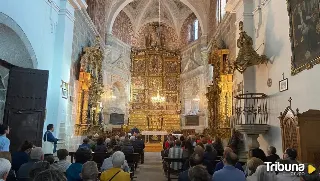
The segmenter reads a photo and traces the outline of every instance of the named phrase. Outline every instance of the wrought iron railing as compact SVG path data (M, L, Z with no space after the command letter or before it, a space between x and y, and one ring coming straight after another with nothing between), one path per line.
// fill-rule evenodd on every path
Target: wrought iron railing
M233 117L232 124L237 125L249 124L253 125L260 124L258 125L268 124L269 115L268 110L268 97L266 94L262 93L246 93L244 94L240 94L236 96L235 97L234 111L232 112L234 113Z

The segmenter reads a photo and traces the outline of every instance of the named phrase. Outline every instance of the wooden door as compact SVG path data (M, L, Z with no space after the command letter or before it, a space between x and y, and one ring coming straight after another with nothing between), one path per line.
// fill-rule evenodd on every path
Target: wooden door
M46 103L48 83L49 71L47 70L41 70L31 69L16 67L12 67L10 70L6 99L3 122L8 125L11 129L8 137L11 141L10 151L17 151L20 147L23 142L27 140L33 142L37 146L41 146L42 144L43 126L45 117L46 107Z

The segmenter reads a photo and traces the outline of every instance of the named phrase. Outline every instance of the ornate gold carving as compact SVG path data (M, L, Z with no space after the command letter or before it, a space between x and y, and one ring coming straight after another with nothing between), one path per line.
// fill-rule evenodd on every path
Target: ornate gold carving
M243 29L243 23L241 20L239 24L240 35L239 39L237 41L237 47L239 48L239 52L235 62L234 64L236 69L240 72L242 73L249 67L255 65L264 64L265 62L265 64L270 60L264 55L259 56L255 50L254 50L253 46L253 42L251 37L247 35L247 34Z
M80 63L79 84L78 91L78 96L77 117L76 124L78 125L76 128L76 134L82 135L87 133L89 128L93 130L93 126L99 126L100 101L103 90L102 64L103 58L103 53L100 47L100 41L97 37L95 46L89 47L84 48L84 54L81 58Z
M180 63L181 59L178 51L168 51L162 47L152 46L147 49L133 49L131 55L132 62L133 67L132 68L131 105L129 127L135 126L142 130L180 130L180 114L179 87L179 82L178 78L180 74ZM156 96L158 89L161 96L166 96L166 101L163 103L151 103L151 97ZM146 65L147 71L141 71ZM136 63L140 61L144 63Z
M209 86L207 92L206 96L208 100L209 124L209 128L205 130L206 134L216 135L222 138L229 138L231 133L230 126L230 118L232 114L233 88L233 67L228 58L229 50L225 49L219 49L215 41L212 47L211 55L209 59L209 63L213 65L214 69L214 77L213 84Z

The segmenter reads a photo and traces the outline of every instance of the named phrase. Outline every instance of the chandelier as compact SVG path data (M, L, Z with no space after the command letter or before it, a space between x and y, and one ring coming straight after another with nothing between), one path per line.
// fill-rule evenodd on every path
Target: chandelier
M166 97L160 96L160 92L158 88L157 95L158 96L151 97L152 104L153 103L161 103L165 102L165 98Z

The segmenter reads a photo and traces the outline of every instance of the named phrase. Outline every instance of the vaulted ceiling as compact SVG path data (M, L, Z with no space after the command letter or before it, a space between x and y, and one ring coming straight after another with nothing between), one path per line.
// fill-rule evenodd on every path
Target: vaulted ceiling
M141 27L146 24L152 22L159 22L159 1L161 6L160 5L161 22L162 22L175 29L178 35L180 33L181 27L185 19L192 13L196 15L199 21L202 30L202 34L207 34L208 21L207 16L208 18L210 7L210 1L214 0L105 0L109 2L107 2L107 20L106 24L108 33L111 33L113 24L120 11L123 10L127 15L130 19L133 25L134 33L138 32Z
M159 0L135 0L128 4L123 10L128 16L132 22L134 31L136 32L144 25L151 22L159 22ZM192 13L191 9L184 4L177 0L160 0L160 21L174 28L179 35L179 31L185 19Z

